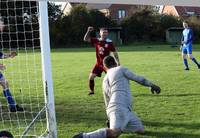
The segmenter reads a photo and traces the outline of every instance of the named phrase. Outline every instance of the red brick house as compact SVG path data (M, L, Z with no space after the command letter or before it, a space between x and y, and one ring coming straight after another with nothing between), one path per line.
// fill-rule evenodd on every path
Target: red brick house
M110 17L111 19L116 21L119 22L124 18L129 16L140 9L143 9L148 6L129 5L125 4L97 4L85 3L87 9L96 9L100 11L106 15L104 16ZM70 3L68 2L65 6L63 10L63 14L69 14L72 8L78 4L76 3Z
M196 17L200 18L200 7L194 7L178 6L164 6L161 11L161 14L167 14L176 16L181 18L185 18L184 19L192 16L196 16Z

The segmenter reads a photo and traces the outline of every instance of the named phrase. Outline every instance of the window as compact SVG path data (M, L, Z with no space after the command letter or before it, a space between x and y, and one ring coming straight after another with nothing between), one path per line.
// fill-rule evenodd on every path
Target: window
M126 11L121 9L119 10L118 11L118 18L120 19L125 17L126 15Z
M195 15L195 12L187 12L187 15L191 15L189 16Z

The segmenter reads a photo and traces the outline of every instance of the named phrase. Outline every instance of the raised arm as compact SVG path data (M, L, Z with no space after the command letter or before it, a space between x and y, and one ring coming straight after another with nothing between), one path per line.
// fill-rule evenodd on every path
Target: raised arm
M124 75L130 80L134 81L144 86L151 87L151 91L152 93L157 92L155 93L159 94L161 90L160 87L154 84L145 78L141 76L137 75L133 73L127 69L125 69Z
M95 29L93 27L89 26L86 33L85 32L84 39L85 42L90 42L91 40L90 41L90 36L91 32Z

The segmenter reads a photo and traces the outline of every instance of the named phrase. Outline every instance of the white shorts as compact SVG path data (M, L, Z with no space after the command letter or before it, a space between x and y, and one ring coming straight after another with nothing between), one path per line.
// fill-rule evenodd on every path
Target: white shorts
M132 112L128 109L121 109L119 110L113 111L109 113L109 117L108 117L110 121L110 128L113 129L119 129L123 132L135 132L139 130L144 129L144 127L140 119Z

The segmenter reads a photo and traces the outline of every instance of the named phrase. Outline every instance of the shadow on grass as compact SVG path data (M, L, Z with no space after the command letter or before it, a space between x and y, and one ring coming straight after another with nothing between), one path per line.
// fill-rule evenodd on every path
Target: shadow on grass
M148 137L163 138L200 138L200 134L192 134L181 132L172 132L173 130L172 128L172 131L167 132L151 131L146 131L144 134L140 135L132 134L134 135L129 134L131 135L126 136L126 138L144 138ZM152 122L144 122L146 126L148 126L159 127L159 128L163 126L170 126L178 128L179 127L184 127L190 129L196 129L198 131L200 128L200 124L193 124L177 123L168 123Z
M169 123L161 122L157 122L143 121L145 126L157 127L161 128L159 127L166 127L164 126L179 128L194 129L199 130L200 128L200 123ZM200 137L200 134L199 135Z
M144 94L134 95L134 97L156 97L154 96L163 97L181 97L194 96L199 96L200 94L200 93L188 93L186 94L158 94L160 95L154 94Z
M149 136L159 138L199 138L200 136L200 134L187 134L183 132L180 133L176 132L160 132L146 131L144 135L143 133L143 136L135 136L138 137ZM132 136L128 137L128 138L132 138L130 137Z

